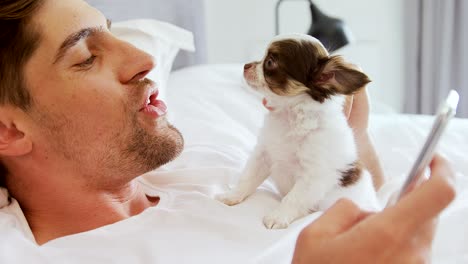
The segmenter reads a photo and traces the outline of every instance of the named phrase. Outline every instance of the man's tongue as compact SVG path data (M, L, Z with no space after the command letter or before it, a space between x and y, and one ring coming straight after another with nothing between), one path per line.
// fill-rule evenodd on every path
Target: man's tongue
M150 98L150 104L155 107L158 114L159 115L164 115L167 111L167 107L165 103L161 100L157 100L155 95Z

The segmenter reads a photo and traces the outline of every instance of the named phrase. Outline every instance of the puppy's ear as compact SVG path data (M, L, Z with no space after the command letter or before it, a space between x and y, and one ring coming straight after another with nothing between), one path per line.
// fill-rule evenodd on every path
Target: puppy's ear
M315 74L314 82L313 86L324 91L328 91L332 94L338 93L348 95L355 93L371 81L370 80L367 75L362 72L355 66L349 63L345 62L341 56L332 56L321 61L322 65L321 70Z

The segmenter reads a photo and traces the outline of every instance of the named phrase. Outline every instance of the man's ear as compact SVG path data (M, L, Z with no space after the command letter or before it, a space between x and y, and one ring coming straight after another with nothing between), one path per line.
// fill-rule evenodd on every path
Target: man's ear
M331 91L342 94L349 95L353 94L358 91L371 81L370 80L367 75L362 72L355 66L349 63L345 62L341 56L331 56L325 63L325 65L320 73L316 77L314 81L314 86L319 87L325 90Z
M17 128L16 124L6 115L0 110L0 156L21 156L26 154L32 151L32 141L26 136L24 132Z

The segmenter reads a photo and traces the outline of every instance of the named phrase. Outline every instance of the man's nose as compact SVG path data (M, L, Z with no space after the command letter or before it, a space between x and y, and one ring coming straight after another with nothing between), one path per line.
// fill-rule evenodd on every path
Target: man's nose
M123 61L121 67L121 71L120 78L122 83L127 83L140 80L145 78L151 70L152 70L156 67L156 63L154 57L147 53L135 47L130 44L124 48L127 50L121 55L127 57Z

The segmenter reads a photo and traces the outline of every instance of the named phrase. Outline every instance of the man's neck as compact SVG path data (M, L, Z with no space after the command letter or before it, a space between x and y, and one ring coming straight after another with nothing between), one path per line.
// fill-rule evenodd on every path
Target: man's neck
M90 191L80 191L79 189L65 190L58 190L53 194L47 194L48 200L43 200L35 202L29 200L27 206L23 208L26 217L33 233L38 244L43 244L53 239L94 229L120 221L140 213L149 207L157 204L159 199L146 196L138 180L135 179L124 186L110 190Z

